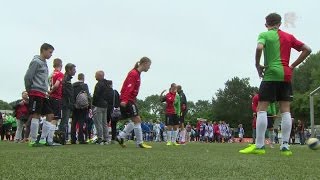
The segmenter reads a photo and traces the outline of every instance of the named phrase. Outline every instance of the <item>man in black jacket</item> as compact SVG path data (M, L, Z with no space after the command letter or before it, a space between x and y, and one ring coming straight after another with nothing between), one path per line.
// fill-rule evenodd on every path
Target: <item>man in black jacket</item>
M66 140L68 135L67 131L68 129L68 124L70 116L71 111L73 110L75 101L74 100L74 92L73 87L71 83L71 81L76 72L76 67L74 64L68 63L65 67L65 74L64 78L62 82L62 92L63 96L62 101L62 118L59 126L59 130L61 134L61 144L64 145L66 144Z
M97 135L98 139L97 138L96 144L98 144L103 145L108 143L108 138L109 134L107 126L107 113L108 105L107 96L108 82L104 77L104 72L102 71L98 71L95 76L97 81L98 81L95 87L93 96L93 100L92 105L94 106L93 111L94 116L93 118L95 126L97 131Z
M112 119L111 115L114 109L115 108L119 108L120 106L119 94L118 91L113 89L113 82L110 80L108 80L107 83L107 88L106 95L108 103L108 107L107 114L108 124L111 120L111 124L112 142L116 141L117 134L117 130L116 128L118 119Z
M182 86L178 85L177 88L178 93L180 97L181 110L180 119L181 136L180 144L185 144L186 131L185 128L184 124L186 113L187 115L187 99L182 89Z
M76 144L77 139L76 136L76 125L78 122L79 126L79 130L78 137L79 144L87 144L84 139L84 130L83 132L84 123L88 114L88 112L89 106L86 108L82 108L82 109L75 107L73 111L72 121L71 126L71 144ZM80 73L79 75L78 73L78 82L77 82L73 84L74 94L74 99L75 101L79 93L85 92L88 96L88 102L90 102L89 96L90 97L88 85L85 83L84 82L84 78L85 80L84 74Z

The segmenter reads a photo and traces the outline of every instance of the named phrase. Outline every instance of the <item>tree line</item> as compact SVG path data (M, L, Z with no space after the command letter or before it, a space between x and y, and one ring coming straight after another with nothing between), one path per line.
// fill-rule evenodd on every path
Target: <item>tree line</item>
M254 93L258 91L258 87L251 86L249 82L249 78L243 78L235 77L227 81L226 81L224 89L218 89L216 93L212 96L211 100L188 101L188 113L186 117L186 122L190 122L192 125L196 125L197 118L202 118L214 121L225 121L229 123L231 127L236 127L240 124L243 124L245 128L250 135L252 124L252 119L251 100ZM309 104L309 93L319 86L320 86L320 52L310 55L306 61L294 70L293 81L292 81L294 93L294 99L292 103L292 113L293 117L303 120L308 126L310 116L309 113L310 109ZM157 120L164 121L165 115L165 104L161 103L159 94L149 96L144 99L138 99L137 103L139 108L140 114L145 121L155 121ZM315 95L315 110L316 124L320 124L320 98ZM0 100L0 109L4 110L8 110L12 109L12 105ZM189 95L187 91L185 95Z

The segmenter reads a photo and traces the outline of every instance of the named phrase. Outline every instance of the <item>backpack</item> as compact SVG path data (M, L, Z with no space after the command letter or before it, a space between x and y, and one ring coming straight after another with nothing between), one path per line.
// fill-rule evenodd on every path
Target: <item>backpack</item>
M116 106L116 92L117 91L113 90L113 108L111 114L112 120L113 120L115 121L120 119L122 114L121 115L121 111L119 107L118 108L114 107Z
M89 107L89 102L88 95L85 91L81 91L76 97L75 106L76 109L85 109Z

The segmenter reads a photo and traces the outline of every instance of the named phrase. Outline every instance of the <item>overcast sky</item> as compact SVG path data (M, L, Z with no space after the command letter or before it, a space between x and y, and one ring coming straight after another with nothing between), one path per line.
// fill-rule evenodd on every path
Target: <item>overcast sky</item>
M52 60L58 57L62 59L65 65L68 61L77 65L77 72L83 72L92 92L96 83L94 76L96 70L105 70L106 78L113 80L115 88L119 90L128 72L143 55L151 58L153 63L150 71L142 76L142 84L139 98L143 98L149 95L158 94L164 89L168 89L169 85L174 82L182 85L189 100L210 100L219 88L224 88L225 82L235 76L250 78L251 85L258 86L260 81L254 68L254 56L257 37L260 32L265 31L264 18L269 12L277 12L282 15L288 12L295 12L298 18L295 24L295 28L281 28L294 34L297 38L310 45L314 52L320 49L320 41L318 17L319 1L281 0L249 0L245 1L229 0L222 1L204 0L116 0L112 1L102 0L68 0L42 1L38 0L22 1L2 1L0 8L0 44L1 78L0 99L10 102L18 98L24 87L23 77L33 56L39 53L40 45L45 42L52 44L55 48L53 57L47 62L52 73ZM294 53L292 59L298 56Z

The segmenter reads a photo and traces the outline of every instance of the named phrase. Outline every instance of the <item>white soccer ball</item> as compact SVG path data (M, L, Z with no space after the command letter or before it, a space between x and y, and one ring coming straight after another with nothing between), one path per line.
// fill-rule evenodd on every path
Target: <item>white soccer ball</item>
M307 144L309 148L313 150L317 150L320 149L320 143L319 139L315 138L310 138L309 140L308 138Z

